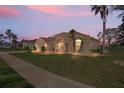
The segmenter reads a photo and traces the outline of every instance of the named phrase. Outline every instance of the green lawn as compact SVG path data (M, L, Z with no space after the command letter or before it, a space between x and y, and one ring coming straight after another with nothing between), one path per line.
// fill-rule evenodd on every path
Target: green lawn
M20 76L10 67L8 66L10 65L6 64L4 60L0 58L0 88L21 88L32 87L34 86L30 84L24 79Z
M119 60L124 61L124 56L122 55L113 55L109 56L95 57L79 56L69 55L56 55L58 54L50 55L36 54L26 53L14 53L16 54L11 54L13 55L29 62L31 62L31 63L41 67L49 71L65 77L81 82L88 84L94 87L124 87L124 67L122 66L117 65L112 62L112 61Z

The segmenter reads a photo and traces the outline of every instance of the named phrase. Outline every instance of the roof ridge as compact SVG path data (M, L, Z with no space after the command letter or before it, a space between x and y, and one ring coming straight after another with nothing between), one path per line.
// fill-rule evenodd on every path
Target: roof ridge
M80 32L75 31L77 32L75 33L78 33L82 35L86 36L98 41L98 39L96 39L96 38L89 35L90 34L87 35Z

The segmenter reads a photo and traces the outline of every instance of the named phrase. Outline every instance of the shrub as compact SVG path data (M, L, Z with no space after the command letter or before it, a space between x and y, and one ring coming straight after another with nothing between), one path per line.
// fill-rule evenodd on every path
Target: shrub
M25 50L28 52L26 53L31 53L31 49L27 46L26 45Z
M114 45L116 46L111 46L109 49L110 54L115 55L124 55L124 46L118 45Z
M46 51L46 49L43 45L43 47L41 47L41 51L44 52Z
M91 49L92 54L93 53L102 53L102 48L100 47L101 48Z
M33 46L33 50L36 50L36 48L37 47Z
M28 51L27 49L27 53L31 53L32 52L30 48Z

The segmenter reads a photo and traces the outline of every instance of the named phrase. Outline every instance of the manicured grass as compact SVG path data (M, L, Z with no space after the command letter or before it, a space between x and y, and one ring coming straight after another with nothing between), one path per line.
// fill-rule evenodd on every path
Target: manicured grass
M124 56L122 55L101 56L102 57L93 57L68 55L56 55L58 54L50 55L37 54L25 53L15 53L11 55L13 55L29 62L45 69L49 71L65 77L78 81L83 83L88 84L94 87L124 87L124 67L115 64L111 61L119 60L124 61Z
M10 67L8 66L10 65L6 64L4 60L0 58L0 88L23 88L30 87L28 88L33 87L34 87L34 86L30 84L18 74Z

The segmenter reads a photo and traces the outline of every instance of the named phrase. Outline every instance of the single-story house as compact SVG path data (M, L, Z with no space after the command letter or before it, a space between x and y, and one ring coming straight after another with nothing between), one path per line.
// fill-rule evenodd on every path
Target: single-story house
M47 38L41 37L40 38L36 40L36 44L35 44L37 52L42 52L42 48L44 47L47 52L56 53L75 53L73 52L78 53L90 53L92 49L96 49L99 48L99 43L97 39L88 35L87 35L77 32L76 31L73 37L72 34L69 32L63 32L58 34L57 34Z

